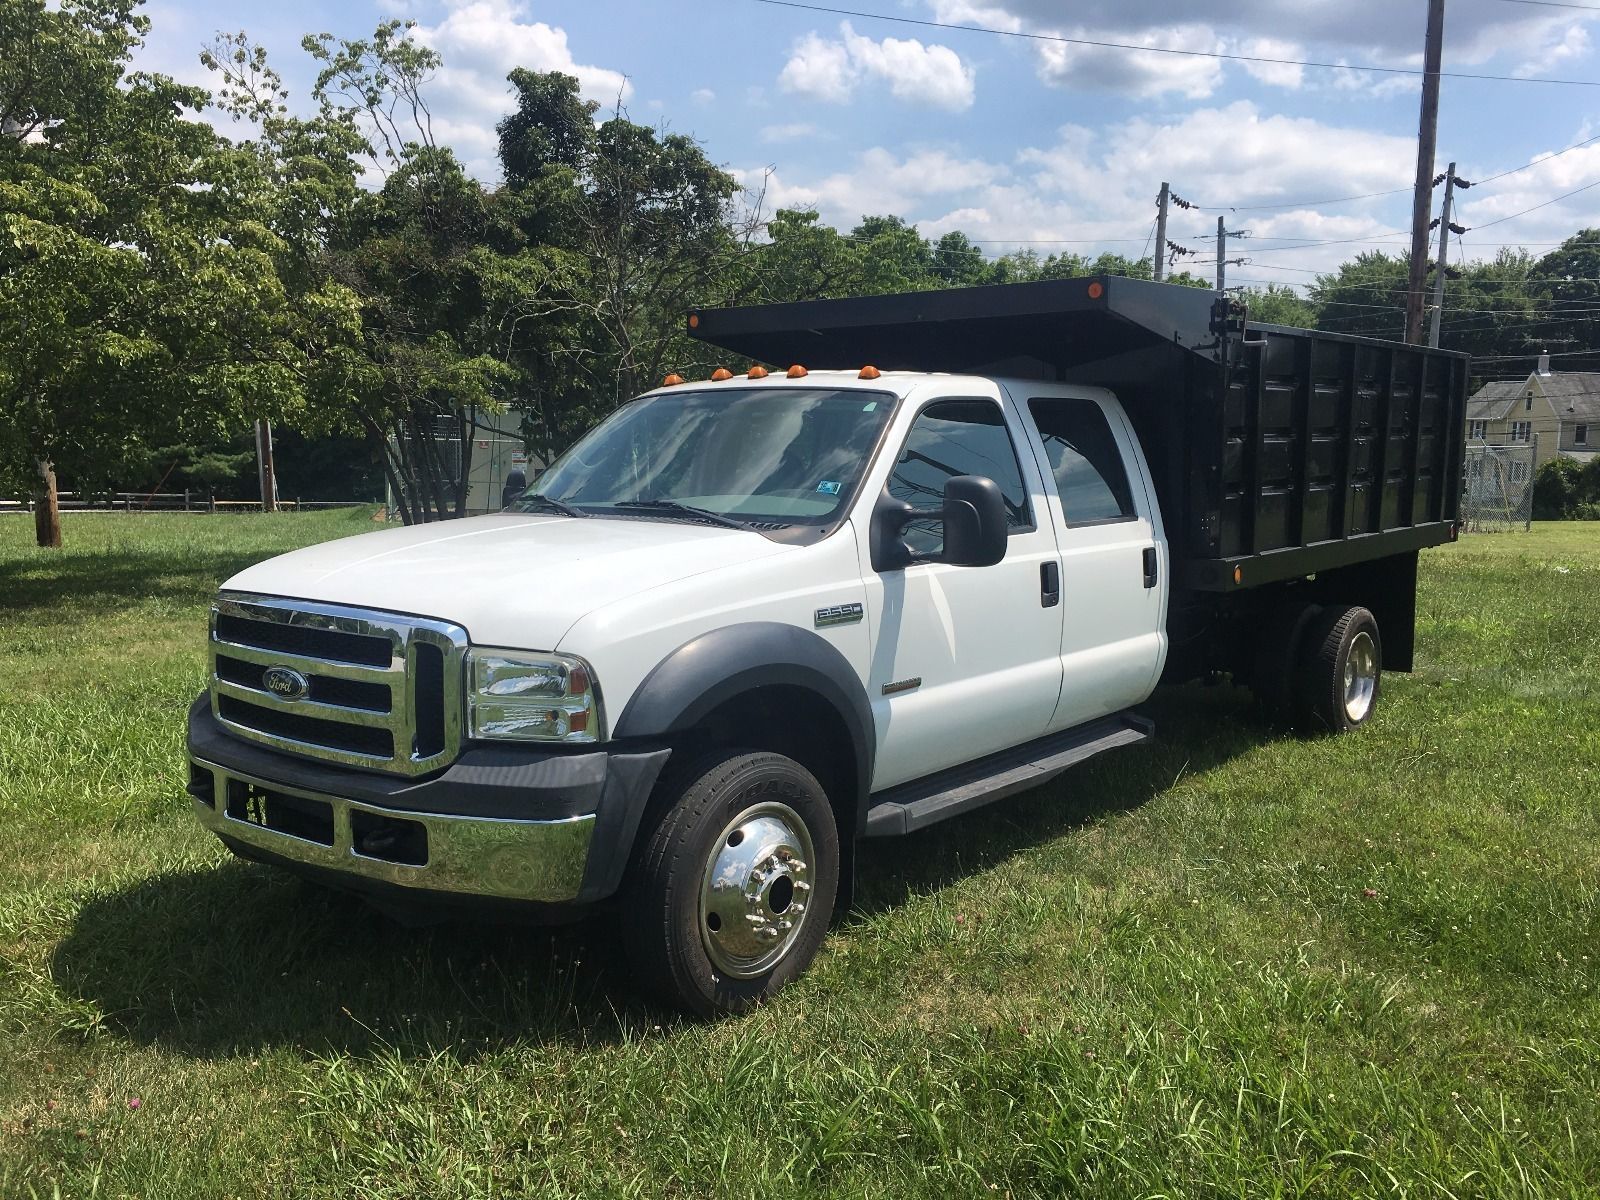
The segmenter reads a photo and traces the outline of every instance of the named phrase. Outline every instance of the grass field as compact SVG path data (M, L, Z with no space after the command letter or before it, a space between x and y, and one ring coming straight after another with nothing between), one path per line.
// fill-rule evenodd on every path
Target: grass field
M1526 535L1481 536L1424 555L1418 672L1389 678L1376 724L1349 739L1301 741L1260 724L1232 689L1184 689L1154 698L1159 743L1092 762L1039 791L907 840L868 846L859 907L835 929L811 973L762 1012L711 1026L682 1022L635 999L603 919L559 931L463 925L415 931L264 869L231 861L189 818L181 761L183 710L202 684L205 602L223 576L279 550L371 529L366 512L306 516L68 517L64 553L35 551L26 519L0 517L0 1197L844 1196L1593 1197L1600 1187L1600 525L1543 526Z

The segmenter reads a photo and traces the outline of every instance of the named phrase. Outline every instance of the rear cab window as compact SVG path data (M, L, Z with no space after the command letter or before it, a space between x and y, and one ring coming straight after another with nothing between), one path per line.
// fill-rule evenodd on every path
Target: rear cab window
M1028 401L1028 408L1038 430L1069 527L1112 523L1138 519L1124 458L1103 410L1094 400L1078 397L1036 397Z

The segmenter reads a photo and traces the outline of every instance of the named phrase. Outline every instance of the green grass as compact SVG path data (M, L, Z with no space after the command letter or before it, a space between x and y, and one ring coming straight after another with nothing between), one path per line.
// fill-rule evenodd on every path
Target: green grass
M910 839L867 846L859 907L833 931L812 973L762 1012L714 1025L687 1024L634 998L605 920L557 930L466 924L407 930L349 901L230 859L191 823L182 789L182 712L202 684L204 603L223 576L277 550L371 528L365 512L308 516L70 517L65 553L35 551L25 519L0 521L0 1197L395 1197L859 1195L1589 1197L1600 1193L1600 526L1575 524L1471 539L1424 555L1417 673L1388 678L1377 723L1349 739L1296 740L1259 723L1232 689L1185 689L1156 696L1159 743L1092 762L1037 792Z

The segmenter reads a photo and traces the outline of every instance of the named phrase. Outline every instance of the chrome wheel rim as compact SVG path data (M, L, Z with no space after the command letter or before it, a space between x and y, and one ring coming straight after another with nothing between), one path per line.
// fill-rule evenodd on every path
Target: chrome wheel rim
M764 802L740 812L723 828L707 863L699 904L699 924L704 947L714 967L735 978L750 978L764 973L777 964L798 940L810 911L814 857L813 845L805 823L791 807L778 802Z
M1357 634L1351 645L1346 658L1343 677L1345 713L1352 724L1362 721L1370 712L1375 695L1378 673L1376 646L1370 634L1364 631Z

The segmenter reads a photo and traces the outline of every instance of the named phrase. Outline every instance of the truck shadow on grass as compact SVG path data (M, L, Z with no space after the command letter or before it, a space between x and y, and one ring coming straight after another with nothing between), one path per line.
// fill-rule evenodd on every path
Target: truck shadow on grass
M215 595L218 582L278 552L274 549L232 550L189 548L167 550L132 542L123 547L79 552L53 552L57 557L16 559L0 563L0 591L9 617L77 610L100 612L136 601L183 600L202 607Z
M386 1047L409 1058L445 1048L464 1058L527 1042L597 1045L670 1031L680 1018L640 998L617 944L612 917L602 912L570 926L547 928L457 919L421 928L409 928L349 897L324 891L265 868L230 861L220 867L159 875L85 903L52 961L56 985L70 998L68 1023L103 1026L122 1036L204 1058L226 1058L290 1046L312 1054L367 1053ZM1236 691L1191 689L1157 696L1148 707L1163 733L1153 748L1118 751L1074 770L1041 788L903 840L863 844L856 904L844 922L865 933L875 915L1158 796L1180 774L1201 771L1260 746L1269 733Z

